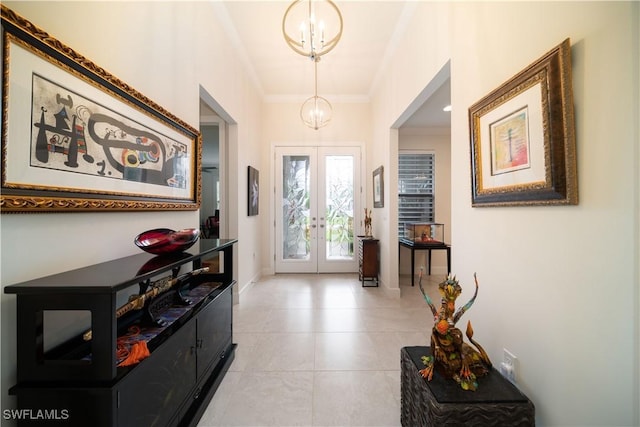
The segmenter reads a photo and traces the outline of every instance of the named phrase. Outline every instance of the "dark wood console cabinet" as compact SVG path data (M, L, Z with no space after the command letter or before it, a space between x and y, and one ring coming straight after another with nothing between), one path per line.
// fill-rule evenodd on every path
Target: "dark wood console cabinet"
M357 236L358 240L358 251L359 273L359 279L362 283L362 286L366 286L364 281L369 281L373 282L375 280L376 285L368 285L371 286L378 286L378 274L379 262L378 255L379 251L378 244L379 240L368 236Z
M17 396L18 425L103 426L159 427L196 425L233 360L236 345L232 343L232 328L233 246L238 240L201 240L186 252L160 256L143 253L75 270L5 287L5 293L17 295L17 384L10 389L10 394ZM116 317L116 309L131 296L142 293L156 282L168 277L187 278L169 292L178 292L190 301L190 305L171 305L169 320L160 325L152 324L143 316L147 307L121 317ZM140 362L129 366L119 366L118 343L133 328L143 334L151 354ZM92 338L87 340L81 331L67 332L49 318L58 313L85 316ZM189 277L189 272L211 264L219 265L219 271L211 271ZM48 346L46 341L60 341ZM56 340L47 337L50 332Z

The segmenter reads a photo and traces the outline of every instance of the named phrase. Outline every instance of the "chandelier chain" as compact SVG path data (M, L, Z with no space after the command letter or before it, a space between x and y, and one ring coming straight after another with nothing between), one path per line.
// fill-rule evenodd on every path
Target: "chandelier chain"
M332 107L328 100L318 95L318 63L322 56L333 50L342 36L343 20L341 12L332 0L294 0L286 10L282 22L282 31L286 42L293 51L311 59L314 63L314 95L306 100L300 108L300 116L305 125L316 130L327 125L332 117ZM322 3L331 6L325 10L332 11L337 18L333 23L338 23L335 36L326 41L325 36L325 23L316 16L317 9L314 11L314 3ZM294 19L292 11L306 2L306 15L299 27L300 34L298 40L287 33L287 21ZM298 10L298 16L305 13L305 8L302 11Z

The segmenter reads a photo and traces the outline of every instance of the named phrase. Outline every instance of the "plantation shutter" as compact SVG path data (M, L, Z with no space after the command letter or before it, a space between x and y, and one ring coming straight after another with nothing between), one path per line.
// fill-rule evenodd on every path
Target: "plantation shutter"
M399 198L398 221L398 235L400 238L404 237L404 224L411 222L433 222L435 217L434 212L434 191L435 169L435 156L433 153L399 152L398 183L398 194Z

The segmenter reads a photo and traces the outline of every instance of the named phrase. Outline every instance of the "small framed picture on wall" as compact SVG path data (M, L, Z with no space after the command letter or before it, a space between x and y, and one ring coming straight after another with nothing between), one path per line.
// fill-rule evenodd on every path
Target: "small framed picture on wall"
M383 169L383 165L373 171L373 204L374 208L380 208L384 207L384 188Z
M254 216L259 214L259 171L251 166L248 166L248 216Z

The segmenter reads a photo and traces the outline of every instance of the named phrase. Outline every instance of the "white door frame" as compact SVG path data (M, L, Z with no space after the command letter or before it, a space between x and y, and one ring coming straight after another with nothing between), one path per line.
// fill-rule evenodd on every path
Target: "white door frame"
M350 154L354 156L355 163L354 178L354 245L356 235L361 234L362 227L363 195L363 147L359 144L331 145L313 145L279 144L272 146L273 159L272 168L273 196L271 205L272 242L272 272L357 272L357 254L354 252L352 260L332 260L324 263L326 243L323 217L316 215L315 228L311 229L311 239L320 250L316 251L315 259L298 269L294 266L283 266L278 259L282 254L282 238L280 228L277 223L279 217L277 210L282 199L281 177L282 169L282 157L286 154L297 155L307 155L311 153L315 158L315 163L312 167L313 180L317 181L318 195L323 194L325 184L324 175L318 171L323 170L325 154ZM310 200L310 206L313 212L317 212L317 196L315 200ZM296 261L290 264L296 265Z

